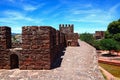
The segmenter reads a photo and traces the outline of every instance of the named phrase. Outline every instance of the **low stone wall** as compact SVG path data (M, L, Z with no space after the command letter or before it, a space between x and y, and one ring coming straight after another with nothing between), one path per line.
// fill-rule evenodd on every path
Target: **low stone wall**
M19 66L20 57L21 57L20 53L22 53L22 50L16 49L18 50L12 49L3 49L5 50L0 50L1 54L0 52L0 69L12 69L12 67L16 66L14 65L14 61L18 60L17 65L18 67L15 68L18 68ZM13 58L12 55L15 55L19 58L15 59ZM13 64L13 65L12 66L12 64Z
M118 66L120 66L120 62L118 62L114 60L109 60L99 59L98 62L108 64Z
M22 47L22 43L18 42L12 42L12 48L21 48Z

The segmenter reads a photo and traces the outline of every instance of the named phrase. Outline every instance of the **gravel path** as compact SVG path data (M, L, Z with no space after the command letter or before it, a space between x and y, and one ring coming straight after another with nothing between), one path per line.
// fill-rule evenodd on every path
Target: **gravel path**
M51 70L21 70L17 69L9 70L0 70L0 80L104 80L103 77L100 72L98 68L97 58L95 49L86 43L82 41L79 40L80 46L78 47L67 47L65 53L65 55L61 57L64 59L62 60L61 67L56 68Z

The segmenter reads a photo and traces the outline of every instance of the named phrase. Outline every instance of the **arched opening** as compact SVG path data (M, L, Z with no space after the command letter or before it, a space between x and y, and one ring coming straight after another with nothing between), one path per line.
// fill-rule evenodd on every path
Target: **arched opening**
M19 60L17 55L16 54L12 54L11 56L10 54L10 65L11 69L19 68Z
M71 42L69 40L68 42L68 46L71 46Z

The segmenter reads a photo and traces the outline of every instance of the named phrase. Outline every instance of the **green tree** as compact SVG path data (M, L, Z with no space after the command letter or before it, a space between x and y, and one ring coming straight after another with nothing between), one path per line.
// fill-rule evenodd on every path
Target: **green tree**
M12 41L15 42L18 40L14 37L16 36L12 36Z
M93 36L93 34L87 33L82 33L84 34L80 34L80 38L81 40L86 42L90 44L91 45L95 44L94 43L94 39L95 40Z
M118 34L114 34L113 38L117 41L120 41L120 33L116 33Z
M105 33L105 38L112 38L116 40L116 41L120 41L120 18L118 21L114 21L109 24L106 32Z
M100 49L105 50L109 50L109 54L111 54L111 50L119 51L120 50L120 46L118 42L113 39L104 39L100 41Z
M108 27L107 31L111 34L115 34L120 33L120 21L118 20L119 21L114 21L108 25Z
M105 38L113 38L113 34L110 34L107 30L105 33Z
M93 46L98 50L100 50L100 40L94 40L94 42Z

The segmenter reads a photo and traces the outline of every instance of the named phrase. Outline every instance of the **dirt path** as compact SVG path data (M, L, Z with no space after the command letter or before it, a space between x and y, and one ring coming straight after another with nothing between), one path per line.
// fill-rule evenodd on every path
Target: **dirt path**
M21 70L17 69L11 70L0 70L0 80L104 80L98 68L97 58L96 53L94 48L84 42L80 41L79 40L80 46L78 47L67 47L65 53L65 55L61 57L63 57L63 59L61 65L62 66L51 70Z

